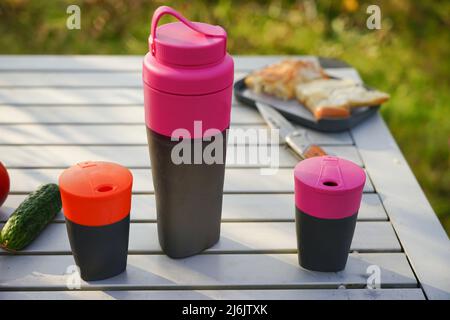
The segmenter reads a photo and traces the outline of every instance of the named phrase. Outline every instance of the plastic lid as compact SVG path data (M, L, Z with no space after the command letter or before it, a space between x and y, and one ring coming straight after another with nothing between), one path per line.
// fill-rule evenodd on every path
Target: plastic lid
M75 223L88 226L99 226L111 224L119 221L123 219L130 213L131 205L131 194L133 178L131 172L126 168L117 164L108 162L96 162L89 161L79 163L63 171L59 178L59 185L65 217Z
M151 34L149 38L149 46L151 54L159 61L163 63L186 66L195 66L211 64L222 60L226 53L226 31L221 27L198 22L192 22L188 20L172 8L165 6L160 6L154 13L152 19ZM170 23L157 27L160 18L167 13L177 18L180 22Z
M359 208L366 177L364 170L357 165L350 161L336 157L330 156L324 156L310 158L302 161L296 165L294 173L295 181L295 200L297 208L307 214L317 217L327 219L338 219L347 217L357 213Z

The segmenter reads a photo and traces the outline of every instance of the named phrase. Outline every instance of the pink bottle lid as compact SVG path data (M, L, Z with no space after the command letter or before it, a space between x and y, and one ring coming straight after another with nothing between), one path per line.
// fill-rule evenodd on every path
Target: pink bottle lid
M145 119L147 127L160 134L172 137L177 129L186 129L192 138L200 138L215 134L211 129L216 129L221 132L229 127L234 69L233 59L226 51L227 34L223 28L203 23L189 21L172 8L163 5L154 12L151 25L151 34L149 38L149 51L146 55L143 62L144 100L145 104ZM157 27L160 17L167 14L176 17L180 22L170 23ZM202 123L201 130L195 130L195 123Z
M225 30L221 27L198 22L192 22L188 20L172 8L165 6L161 6L153 14L151 26L151 34L149 38L149 52L144 59L143 78L145 83L155 89L172 94L189 95L206 94L216 92L233 84L233 61L226 51L227 35ZM160 18L167 14L176 17L180 22L170 23L157 27Z
M155 13L152 23L152 28L149 43L150 52L155 56L158 61L170 64L186 66L191 66L211 64L216 62L222 60L226 52L226 45L227 35L224 29L219 26L215 26L204 23L189 21L172 9L168 7L160 7ZM170 23L157 27L158 21L163 14L170 14L176 16L181 22Z
M350 161L332 156L324 156L310 158L302 161L297 164L294 170L295 188L295 202L298 209L307 214L316 217L324 219L341 219L356 214L359 209L366 177L365 172L357 165Z

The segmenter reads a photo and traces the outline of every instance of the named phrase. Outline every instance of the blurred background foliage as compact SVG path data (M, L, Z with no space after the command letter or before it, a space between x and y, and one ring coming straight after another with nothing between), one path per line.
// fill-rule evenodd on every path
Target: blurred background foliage
M146 53L151 14L158 5L171 5L190 19L225 26L229 35L229 51L233 54L311 54L338 58L347 61L359 70L366 83L390 93L392 98L382 109L382 113L398 143L446 230L450 234L450 119L450 1L424 1L402 0L393 1L329 0L321 1L305 0L241 1L222 0L217 1L71 0L54 0L50 1L32 0L1 0L0 5L0 54L133 54L142 55ZM380 5L382 16L382 30L368 30L366 26L366 7L371 4ZM82 29L70 31L66 27L66 7L71 4L78 4L81 9ZM163 19L163 23L169 21L171 17Z

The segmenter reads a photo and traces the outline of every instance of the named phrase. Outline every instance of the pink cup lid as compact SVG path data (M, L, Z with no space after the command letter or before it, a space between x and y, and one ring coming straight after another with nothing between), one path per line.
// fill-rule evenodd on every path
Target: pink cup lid
M341 219L352 215L358 212L366 177L364 170L352 162L347 160L332 156L325 156L310 158L302 161L297 164L294 171L295 187L295 202L298 209L308 214L319 218L328 219Z
M185 66L194 66L212 64L222 60L226 53L226 44L227 36L226 32L222 27L198 22L192 22L188 20L172 8L165 6L161 6L155 11L152 19L151 34L149 38L149 46L151 54L160 62L170 64ZM160 18L167 13L177 18L180 22L170 23L157 27Z

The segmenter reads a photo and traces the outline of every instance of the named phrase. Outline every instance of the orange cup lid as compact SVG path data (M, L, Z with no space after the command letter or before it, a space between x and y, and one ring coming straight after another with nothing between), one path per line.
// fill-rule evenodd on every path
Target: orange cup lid
M75 223L88 226L99 226L111 224L119 221L123 219L130 213L131 205L131 198L133 177L130 171L126 168L122 166L111 162L91 161L85 161L77 164L63 171L59 178L59 185L63 207L65 217Z

